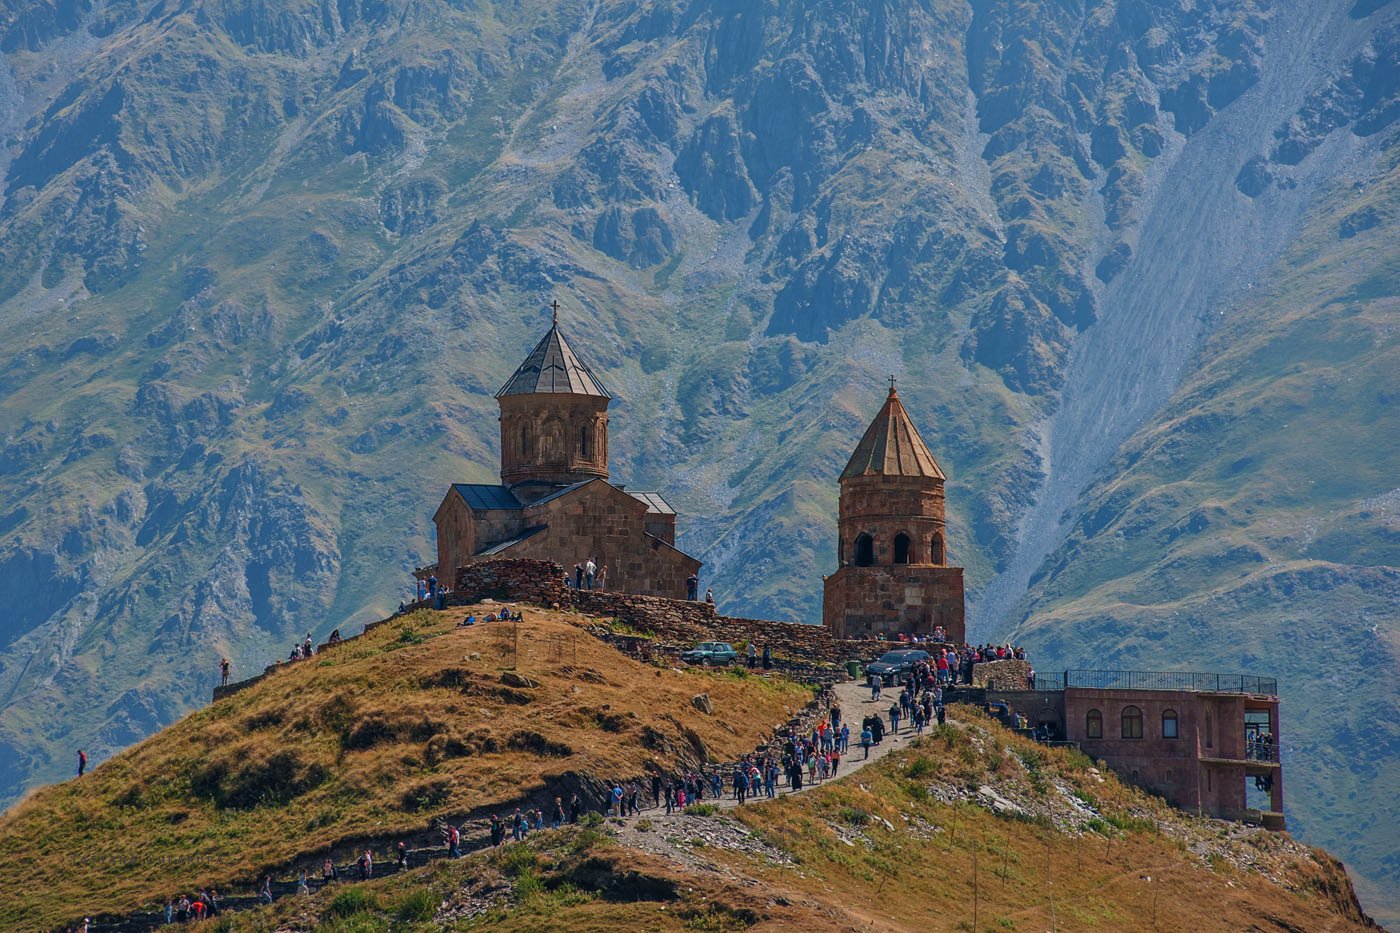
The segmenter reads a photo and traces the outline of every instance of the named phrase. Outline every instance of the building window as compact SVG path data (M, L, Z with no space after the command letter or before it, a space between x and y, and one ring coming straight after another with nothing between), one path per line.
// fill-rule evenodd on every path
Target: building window
M854 562L856 566L865 567L874 564L874 544L872 536L867 533L862 533L855 540Z
M1176 712L1170 709L1163 712L1162 717L1162 734L1163 738L1167 738L1174 739L1178 737L1178 721Z
M1090 709L1086 716L1086 737L1092 739L1100 739L1103 735L1103 721L1101 712L1096 709Z
M931 537L930 560L931 563L937 565L943 565L945 561L944 544L943 537L940 533L936 533Z
M1138 739L1143 737L1143 716L1141 710L1135 706L1127 706L1122 710L1121 719L1121 737L1125 739Z
M585 424L580 426L579 433L579 453L580 457L586 459L591 457L592 444L591 439L591 430L589 426Z
M910 550L911 540L908 535L901 533L895 536L893 544L894 548L893 562L896 564L910 564Z
M533 456L533 440L528 423L520 427L520 437L519 448L522 456L526 458Z
M1206 748L1213 748L1213 718L1210 712L1204 713L1204 744Z

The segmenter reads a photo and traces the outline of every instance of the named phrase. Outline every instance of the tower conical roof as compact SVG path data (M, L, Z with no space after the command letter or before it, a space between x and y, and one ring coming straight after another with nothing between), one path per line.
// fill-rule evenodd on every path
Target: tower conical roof
M610 399L610 395L588 367L580 360L561 333L556 319L552 326L497 394L497 398L508 395L540 393L589 395Z
M861 439L840 478L843 480L864 475L879 475L928 478L942 480L946 477L922 439L892 385L883 406Z

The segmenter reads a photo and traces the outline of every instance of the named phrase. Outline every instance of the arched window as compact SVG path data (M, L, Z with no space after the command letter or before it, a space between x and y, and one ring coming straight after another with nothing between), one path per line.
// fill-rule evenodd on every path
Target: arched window
M932 537L930 551L930 563L937 565L943 565L945 561L944 543L942 533L935 533Z
M1178 719L1175 711L1168 709L1163 712L1162 717L1162 734L1163 738L1167 738L1174 739L1178 737Z
M856 566L871 566L874 562L874 544L872 536L867 533L861 533L855 540L854 562Z
M522 424L520 428L520 435L519 448L522 456L527 458L533 456L533 438L528 424Z
M591 430L590 426L586 424L581 424L579 430L579 443L578 445L580 457L586 459L590 458L592 454L592 443Z
M1123 708L1121 715L1121 737L1125 739L1138 739L1143 737L1143 718L1142 711L1137 706L1128 706Z
M894 564L910 564L910 554L911 538L906 534L900 533L895 536L893 543L894 550L893 557Z
M1090 709L1086 715L1086 738L1094 739L1098 739L1102 738L1103 732L1103 724L1102 715L1100 711L1096 709Z

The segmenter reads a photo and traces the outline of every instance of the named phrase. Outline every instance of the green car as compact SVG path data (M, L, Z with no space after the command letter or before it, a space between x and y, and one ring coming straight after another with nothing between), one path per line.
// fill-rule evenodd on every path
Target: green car
M727 665L733 662L738 654L731 644L720 642L704 642L681 654L681 659L689 664L712 665Z

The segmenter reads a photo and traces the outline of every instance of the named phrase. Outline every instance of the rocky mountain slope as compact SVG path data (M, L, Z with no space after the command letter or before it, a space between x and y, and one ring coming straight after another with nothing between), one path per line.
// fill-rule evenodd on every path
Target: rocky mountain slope
M1205 0L1180 7L1149 3L634 0L454 4L440 0L73 0L20 0L0 10L0 393L0 783L9 793L64 773L77 746L105 757L203 701L222 653L252 670L310 629L375 618L402 597L408 569L431 556L429 516L448 480L488 480L496 466L493 392L540 330L549 298L563 302L565 328L615 393L613 467L621 480L668 490L725 606L748 615L816 619L819 572L834 565L835 477L891 372L950 476L951 548L975 587L974 633L1001 637L1015 627L1052 663L1266 668L1284 678L1294 824L1337 847L1382 896L1400 872L1379 847L1392 822L1338 820L1400 756L1369 700L1393 711L1396 626L1393 406L1397 3ZM1339 690L1308 674L1357 669L1367 692Z

